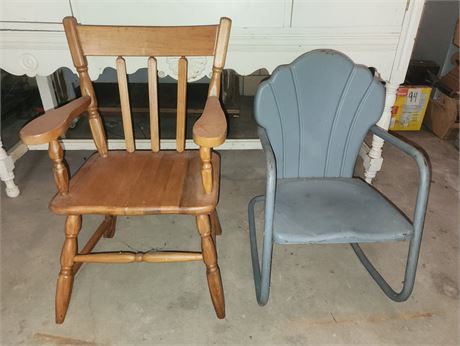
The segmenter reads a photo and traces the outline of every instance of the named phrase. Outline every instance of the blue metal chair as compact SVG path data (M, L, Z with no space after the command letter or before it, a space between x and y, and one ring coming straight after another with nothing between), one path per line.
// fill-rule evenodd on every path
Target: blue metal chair
M383 86L365 66L355 64L346 56L334 50L315 50L302 55L291 64L278 67L270 78L260 85L255 98L255 117L259 127L259 136L266 156L267 168L266 193L251 200L248 207L249 227L253 271L257 300L260 305L265 305L269 298L270 276L273 244L350 243L363 265L388 297L396 301L404 301L410 296L414 283L428 195L430 178L429 167L424 155L412 146L375 125L383 112L385 91ZM411 221L374 188L358 178L352 176L360 146L369 130L413 158L418 166L420 183L418 188L415 211ZM391 241L396 240L410 240L403 290L397 292L391 288L366 257L358 243ZM260 266L257 246L254 207L257 202L264 202L263 252Z

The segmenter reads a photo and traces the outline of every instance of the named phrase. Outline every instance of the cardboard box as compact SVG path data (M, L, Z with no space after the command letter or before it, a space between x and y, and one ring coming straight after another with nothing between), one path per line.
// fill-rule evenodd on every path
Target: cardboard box
M434 134L443 139L451 139L455 138L458 132L459 126L458 118L459 114L459 100L455 98L452 98L440 92L438 100L431 100L428 107L426 117L424 123Z
M460 76L459 69L459 64L460 54L458 51L457 53L453 54L451 58L452 63L454 67L446 74L445 75L441 77L440 82L445 85L449 89L450 89L453 94L458 94L459 92L459 80Z
M396 101L392 109L392 115L389 129L396 131L416 131L420 130L428 103L430 98L431 91L431 87L423 86L403 86L398 88Z

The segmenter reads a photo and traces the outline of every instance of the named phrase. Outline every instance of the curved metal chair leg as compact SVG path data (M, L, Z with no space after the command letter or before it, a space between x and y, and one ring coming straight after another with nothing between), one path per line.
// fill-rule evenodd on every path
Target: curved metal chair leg
M408 256L406 266L403 287L399 293L394 290L385 280L382 276L376 269L367 257L361 248L357 243L352 243L350 244L361 262L372 277L387 296L394 301L398 302L402 302L407 300L411 294L413 289L416 273L418 259L420 246L420 241L412 239L409 246Z
M255 197L249 202L248 209L249 230L252 262L253 271L256 295L258 304L262 306L266 304L269 298L270 288L270 279L271 265L272 249L273 245L271 235L264 232L262 255L262 266L259 265L259 257L258 253L255 222L254 211L255 204L262 201L265 201L265 195Z

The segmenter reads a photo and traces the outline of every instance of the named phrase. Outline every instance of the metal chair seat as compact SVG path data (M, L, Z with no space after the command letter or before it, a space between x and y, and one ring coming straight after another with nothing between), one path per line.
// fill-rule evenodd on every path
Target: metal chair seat
M305 179L278 179L277 186L275 204L273 238L276 243L283 244L330 243L353 243L376 242L409 239L413 234L413 227L411 223L397 208L375 189L359 178L307 178Z

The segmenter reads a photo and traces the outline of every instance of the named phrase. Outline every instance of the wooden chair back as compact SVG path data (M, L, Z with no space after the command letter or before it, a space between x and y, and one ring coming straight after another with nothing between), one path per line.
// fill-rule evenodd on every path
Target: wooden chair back
M207 96L220 96L220 79L225 60L230 31L231 21L227 18L221 18L220 23L216 25L196 26L166 27L118 26L79 25L74 17L65 17L63 23L73 62L79 75L82 95L91 96L91 103L88 108L90 126L97 149L102 156L107 156L107 146L104 130L97 107L97 102L92 83L88 73L87 56L116 56L116 65L126 149L129 153L135 151L135 145L129 96L126 68L126 63L123 56L145 56L148 69L148 79L151 150L157 153L160 149L158 108L157 57L178 56L177 124L176 129L176 150L181 153L185 148L186 110L187 63L186 56L214 56L211 80Z

